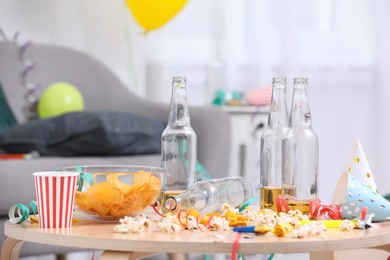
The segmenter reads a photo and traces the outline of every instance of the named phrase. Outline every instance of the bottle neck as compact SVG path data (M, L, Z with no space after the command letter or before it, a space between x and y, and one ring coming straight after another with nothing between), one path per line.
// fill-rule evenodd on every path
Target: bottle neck
M292 128L296 128L300 127L307 128L311 128L311 116L307 92L307 78L298 78L294 80L294 86L292 104L290 115L290 119L289 126Z
M187 101L186 82L185 78L174 78L172 85L172 94L171 99L170 112L168 122L169 126L173 128L189 126L190 124L190 119L188 105Z
M196 203L202 200L206 200L207 193L204 191L197 189L189 189L189 190L181 194L176 196L172 196L168 197L165 203L166 208L172 211L178 209L183 210L187 210L191 208L194 208Z
M171 211L175 211L177 209L179 209L177 208L181 206L179 206L181 202L179 198L179 202L176 197L172 196L171 196L167 198L165 202L165 207Z
M287 127L288 117L286 101L286 78L274 78L272 90L272 96L270 110L268 118L268 126L273 129Z

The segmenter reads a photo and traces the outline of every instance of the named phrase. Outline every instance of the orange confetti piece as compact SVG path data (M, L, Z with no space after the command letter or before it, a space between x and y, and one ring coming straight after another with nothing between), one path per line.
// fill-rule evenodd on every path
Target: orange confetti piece
M228 212L225 216L226 220L229 221L229 226L231 227L242 226L246 226L246 224L247 218L243 216L232 212Z

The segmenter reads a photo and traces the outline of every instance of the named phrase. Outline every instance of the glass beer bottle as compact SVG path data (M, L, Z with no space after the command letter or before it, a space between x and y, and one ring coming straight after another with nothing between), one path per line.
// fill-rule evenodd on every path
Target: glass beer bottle
M267 126L262 133L261 139L260 156L260 207L270 209L276 211L275 198L282 194L282 139L288 128L288 115L286 101L286 78L274 77L272 85L272 96Z
M293 96L289 121L289 128L285 136L282 141L282 150L283 162L282 166L283 176L282 182L283 188L283 196L292 211L297 209L306 214L309 213L309 201L318 197L318 184L319 162L319 140L312 128L312 122L308 99L308 82L307 78L294 78L294 85Z
M191 208L196 209L199 213L204 214L212 212L221 212L222 205L226 203L235 208L240 207L252 197L252 187L246 180L238 176L229 177L196 182L185 192L179 195L169 197L166 201L165 207L174 210L178 208L181 210L186 211Z
M166 182L161 195L161 199L162 211L165 213L169 212L169 209L165 208L165 202L168 197L177 195L186 191L191 185L195 183L197 154L197 137L195 132L190 125L190 118L189 109L187 101L186 78L184 77L173 77L172 92L170 108L170 112L166 129L163 131L161 139L161 156L162 166L166 171Z

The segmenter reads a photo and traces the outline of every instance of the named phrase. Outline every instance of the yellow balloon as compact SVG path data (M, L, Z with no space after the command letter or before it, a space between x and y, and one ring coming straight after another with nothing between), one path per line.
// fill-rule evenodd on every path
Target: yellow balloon
M171 19L184 7L188 0L126 0L126 3L129 9L140 26L142 26L147 32L151 30L158 29L166 23Z

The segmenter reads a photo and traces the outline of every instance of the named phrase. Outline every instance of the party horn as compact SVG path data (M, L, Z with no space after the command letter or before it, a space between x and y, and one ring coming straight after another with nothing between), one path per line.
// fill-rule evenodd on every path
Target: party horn
M267 225L258 225L256 226L242 226L234 227L233 230L235 232L244 233L248 233L263 234L267 233L271 231L272 231L271 227Z
M278 237L283 237L289 233L293 230L293 226L291 224L287 223L281 223L276 225L273 231L274 235Z
M345 220L302 220L301 222L300 220L300 225L303 225L318 222L322 222L326 228L339 228L344 221ZM367 215L367 218L365 219L354 220L350 220L354 225L355 228L362 229L367 229L371 227L372 215Z

